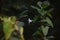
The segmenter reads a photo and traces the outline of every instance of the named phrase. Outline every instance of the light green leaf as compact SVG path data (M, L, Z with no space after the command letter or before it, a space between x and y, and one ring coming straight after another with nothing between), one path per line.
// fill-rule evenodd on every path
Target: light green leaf
M41 1L38 1L37 4L40 8L42 3Z
M11 16L11 22L14 24L16 21L16 17L15 16Z
M47 17L46 16L46 21L53 29L53 24L51 20Z
M13 24L12 25L8 18L4 17L3 22L3 29L5 37L6 40L8 40L10 37L12 32L14 31Z
M49 27L47 26L44 27L43 24L41 27L42 31L45 36L48 34Z

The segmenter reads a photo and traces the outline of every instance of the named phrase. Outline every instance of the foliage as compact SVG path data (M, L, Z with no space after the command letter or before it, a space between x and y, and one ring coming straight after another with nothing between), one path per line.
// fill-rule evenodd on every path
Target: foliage
M15 30L19 32L20 38L20 40L24 40L23 34L24 30L23 28L24 24L23 22L17 21L15 20L17 20L16 17L17 16L13 16L7 17L9 16L2 16L4 17L0 16L0 18L3 22L2 21L3 27L4 36L5 40L9 40L10 39L12 34ZM24 17L26 17L25 15Z
M49 7L50 3L48 1L44 1L44 2L38 1L37 4L38 6L36 7L36 6L31 5L31 7L32 9L37 10L37 15L34 15L33 19L32 20L28 17L28 15L26 14L29 10L24 10L24 11L20 12L20 9L22 9L23 10L22 6L20 7L19 3L16 3L12 5L14 8L12 9L17 10L19 14L18 14L18 17L14 15L14 16L7 16L7 15L3 15L3 16L0 15L0 18L3 21L2 24L3 24L3 32L4 32L4 35L3 38L1 40L4 40L5 39L5 40L26 40L24 39L25 38L23 33L24 33L24 29L23 26L24 26L24 22L19 21L19 19L21 19L27 17L28 18L28 24L30 28L32 22L33 25L38 21L38 24L40 24L39 27L37 25L36 28L39 28L32 35L33 36L34 40L40 40L40 38L43 40L50 40L48 39L47 34L48 34L49 29L51 27L51 28L54 28L54 25L53 25L52 20L51 20L52 18L51 12L52 10L50 9L50 10L46 10L47 7ZM4 11L4 12L7 11L8 12L8 11L11 11L11 9L8 8L2 7L2 11ZM35 36L38 36L38 38L37 37L35 38ZM32 27L32 29L34 28ZM29 38L28 40L30 40ZM11 6L11 3L10 6ZM12 10L12 11L14 11ZM16 13L14 12L14 13ZM40 37L40 36L42 36ZM7 0L6 0L7 1ZM16 5L15 5L16 4ZM25 6L24 6L25 7ZM19 11L18 10L19 10ZM39 20L39 21L38 20ZM32 40L33 40L33 39Z
M40 33L40 34L43 33L44 37L43 37L44 40L50 40L45 37L47 36L49 28L51 27L54 28L53 24L50 18L52 18L52 15L51 15L50 11L47 10L45 10L50 5L48 1L41 2L39 1L37 2L37 4L41 8L35 7L35 6L31 5L32 8L36 9L38 11L39 15L37 15L34 17L33 22L36 22L38 18L39 19L39 18L42 19L40 21L41 23L40 29L41 31L38 30L33 34L37 35L36 32L39 31L38 33ZM37 17L37 16L39 16ZM50 16L48 17L48 16ZM51 17L49 18L49 17ZM42 31L42 32L41 32Z
M10 38L11 34L14 31L13 25L15 20L14 18L12 19L11 18L7 18L5 17L3 18L3 30L5 35L5 39L8 40ZM13 19L14 19L14 20ZM13 23L12 22L13 22Z

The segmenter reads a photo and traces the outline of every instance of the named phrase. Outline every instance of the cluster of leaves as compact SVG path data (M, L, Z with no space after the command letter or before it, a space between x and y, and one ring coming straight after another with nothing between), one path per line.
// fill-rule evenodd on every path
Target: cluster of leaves
M30 6L33 8L37 10L39 14L40 15L35 15L34 20L33 18L33 23L36 22L39 18L42 19L38 22L41 22L41 25L38 29L33 35L33 36L38 34L41 35L43 35L43 39L46 40L50 40L47 38L46 37L48 33L49 28L52 27L53 28L54 27L52 22L50 18L52 18L52 16L50 12L53 10L49 9L51 10L44 10L50 5L48 1L40 2L40 1L36 4L41 8L36 7L32 5ZM49 17L48 18L48 16L49 16ZM43 33L44 34L42 34L42 33Z
M3 31L4 35L0 40L5 40L3 39L8 40L18 40L19 39L20 40L24 40L23 35L23 29L24 23L19 21L17 22L19 23L15 23L18 21L15 21L23 17L26 17L27 15L23 13L25 13L29 10L26 10L22 12L19 11L21 10L22 11L25 6L21 4L20 5L20 1L17 1L17 4L16 1L17 0L4 0L0 2L2 2L1 9L0 19L4 22L2 22L3 26ZM17 14L17 16L15 12L19 13ZM17 31L19 32L15 32L15 30ZM19 37L17 38L17 35ZM18 14L18 19L17 17ZM16 36L16 37L14 37L13 36ZM12 37L12 33L13 35ZM21 3L22 3L23 2L21 2ZM2 14L2 15L1 16L1 14ZM0 27L1 27L1 26L0 25Z
M7 16L3 15L5 16L0 16L0 18L3 22L2 21L3 27L4 37L0 40L5 40L3 39L7 40L11 39L11 40L19 40L17 39L21 40L24 40L23 34L24 28L23 30L24 23L19 21L18 22L16 16ZM28 15L23 14L27 11L23 11L20 15L19 13L19 18L26 17ZM20 38L16 38L16 37L13 39L12 34L17 36L17 34L19 31L19 35L18 37ZM18 30L18 32L14 33L16 29L17 32ZM10 38L12 37L12 39ZM23 15L24 15L24 16L23 17Z
M32 5L30 6L33 8L37 10L38 14L37 16L36 14L32 21L29 19L29 21L30 21L34 24L39 18L41 20L39 21L41 26L37 29L39 30L35 30L37 31L33 34L33 38L35 35L38 35L42 37L43 39L44 40L50 40L45 36L47 36L49 28L52 27L53 28L54 27L52 22L50 18L52 18L52 16L50 12L51 12L51 8L50 10L45 10L50 4L50 3L46 1L42 2L38 1L37 4L39 7L39 8ZM13 38L11 39L10 38L12 34L15 30L19 31L19 35L20 33L19 37L20 35L19 40L24 40L24 36L23 38L24 34L23 36L24 28L23 30L24 23L19 21L17 21L19 23L16 23L16 17L17 16L13 16L7 17L9 16L2 16L4 17L0 16L0 19L3 20L3 28L4 36L5 40L10 40L8 39L12 40L13 40ZM27 10L23 11L23 12L19 14L19 19L23 17L27 17L29 15L23 14L25 13L29 10ZM13 5L15 9L19 9L20 6L14 5ZM14 40L17 40L15 37ZM7 10L6 8L5 10ZM49 17L48 18L48 16L49 16ZM29 23L30 23L31 22L29 22ZM15 34L15 33L14 32L14 34ZM3 39L2 38L2 40L3 40Z

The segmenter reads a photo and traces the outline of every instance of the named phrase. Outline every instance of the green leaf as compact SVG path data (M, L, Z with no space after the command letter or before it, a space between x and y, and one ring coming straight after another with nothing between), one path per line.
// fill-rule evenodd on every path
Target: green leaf
M43 7L41 8L46 8L48 6L45 4L40 5Z
M13 24L12 25L10 20L9 22L9 19L5 17L4 16L3 23L3 32L4 30L5 39L8 40L10 37L12 32L14 31Z
M33 36L36 35L40 34L39 30L38 32L37 30L34 34L33 32Z
M38 1L37 4L40 8L42 3L41 1Z
M24 30L24 29L21 25L20 30L20 39L23 40L24 40L24 34L23 36Z
M33 36L36 35L41 34L41 30L42 31L40 27L39 27L37 31L34 33L33 32Z
M47 12L48 11L42 10L44 9L41 9L37 10L41 16L45 16Z
M52 16L50 12L47 12L47 17L48 15L51 19L52 17Z
M42 31L45 36L48 34L49 27L47 26L44 27L43 24L41 27Z
M51 4L47 1L45 1L41 4L42 8L45 8L49 6Z
M43 9L39 9L37 10L41 16L44 16L45 15L45 11Z
M46 16L46 21L53 29L53 24L51 20L47 17Z
M52 16L50 12L49 12L41 9L37 11L43 16L46 15L50 17L51 19L52 17Z
M11 16L11 22L14 23L16 22L16 17L15 16Z

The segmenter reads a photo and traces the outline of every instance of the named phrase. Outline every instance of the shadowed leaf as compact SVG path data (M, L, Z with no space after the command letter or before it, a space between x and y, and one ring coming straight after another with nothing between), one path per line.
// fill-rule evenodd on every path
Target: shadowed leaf
M46 21L53 29L53 24L51 20L47 17L46 16Z

